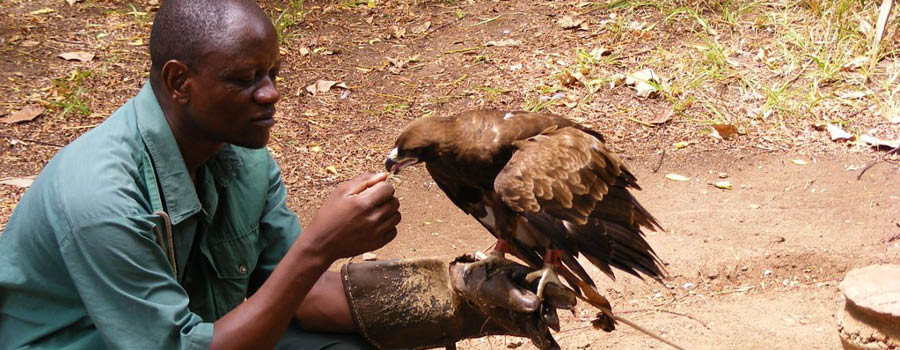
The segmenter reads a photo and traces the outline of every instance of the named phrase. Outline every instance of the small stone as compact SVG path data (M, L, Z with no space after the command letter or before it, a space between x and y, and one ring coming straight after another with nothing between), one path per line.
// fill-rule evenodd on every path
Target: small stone
M760 205L756 204L749 204L748 208L749 207L751 209L759 209L760 207Z
M773 243L780 243L785 242L786 239L783 237L779 236L775 236L772 240Z
M689 283L685 283L683 286L684 289L688 290L694 287L694 283L688 282Z
M728 177L728 174L724 172L719 172L718 175L718 177L724 179Z
M377 259L377 257L375 253L367 252L362 255L363 260L366 261L373 261Z
M763 274L764 276L768 276L772 274L772 271L768 269L764 270Z

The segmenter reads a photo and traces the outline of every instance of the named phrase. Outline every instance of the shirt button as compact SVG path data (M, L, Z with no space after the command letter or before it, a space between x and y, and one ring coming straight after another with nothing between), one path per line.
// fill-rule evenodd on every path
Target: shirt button
M242 274L246 274L248 270L247 266L245 265L241 265L239 266L239 270Z

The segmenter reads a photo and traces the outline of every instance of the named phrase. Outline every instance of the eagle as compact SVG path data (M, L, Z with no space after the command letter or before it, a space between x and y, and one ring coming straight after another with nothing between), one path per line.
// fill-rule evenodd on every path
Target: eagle
M536 270L528 276L529 281L539 280L537 294L541 299L547 282L561 284L557 276L562 276L578 297L599 308L606 321L595 320L595 326L611 331L616 323L608 300L599 293L593 280L577 259L580 254L614 280L613 267L640 278L644 275L659 281L664 277L664 269L657 255L644 238L644 230L662 230L657 220L638 202L628 189L640 190L634 176L619 157L609 149L600 133L558 115L518 111L472 110L449 116L430 116L417 119L408 124L397 139L385 162L386 169L395 175L408 166L423 163L433 180L455 205L476 219L498 240L485 263L495 263L510 253Z

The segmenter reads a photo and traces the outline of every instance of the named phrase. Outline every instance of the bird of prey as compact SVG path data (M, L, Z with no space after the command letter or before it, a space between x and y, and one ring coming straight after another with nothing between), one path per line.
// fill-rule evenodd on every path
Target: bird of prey
M499 241L485 263L495 262L509 252L537 270L528 276L530 281L539 279L537 294L541 298L547 282L559 283L557 276L562 276L580 298L601 309L610 318L598 326L611 331L615 322L608 301L597 291L595 283L576 258L581 254L614 280L613 267L639 277L643 274L657 280L663 276L662 264L643 236L642 229L662 229L657 221L630 193L628 189L639 189L635 177L606 145L600 133L557 115L516 111L474 110L453 115L424 117L411 122L399 136L385 163L387 170L395 174L407 166L424 163L429 174L455 205L478 220Z

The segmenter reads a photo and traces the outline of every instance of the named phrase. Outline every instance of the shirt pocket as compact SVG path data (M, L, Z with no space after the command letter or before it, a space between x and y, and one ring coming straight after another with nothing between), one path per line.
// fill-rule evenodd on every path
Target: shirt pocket
M249 278L255 269L262 249L259 234L258 224L254 226L241 234L229 235L228 239L215 242L210 241L208 259L216 278L212 292L216 299L217 318L222 316L236 307L245 299L247 293Z

